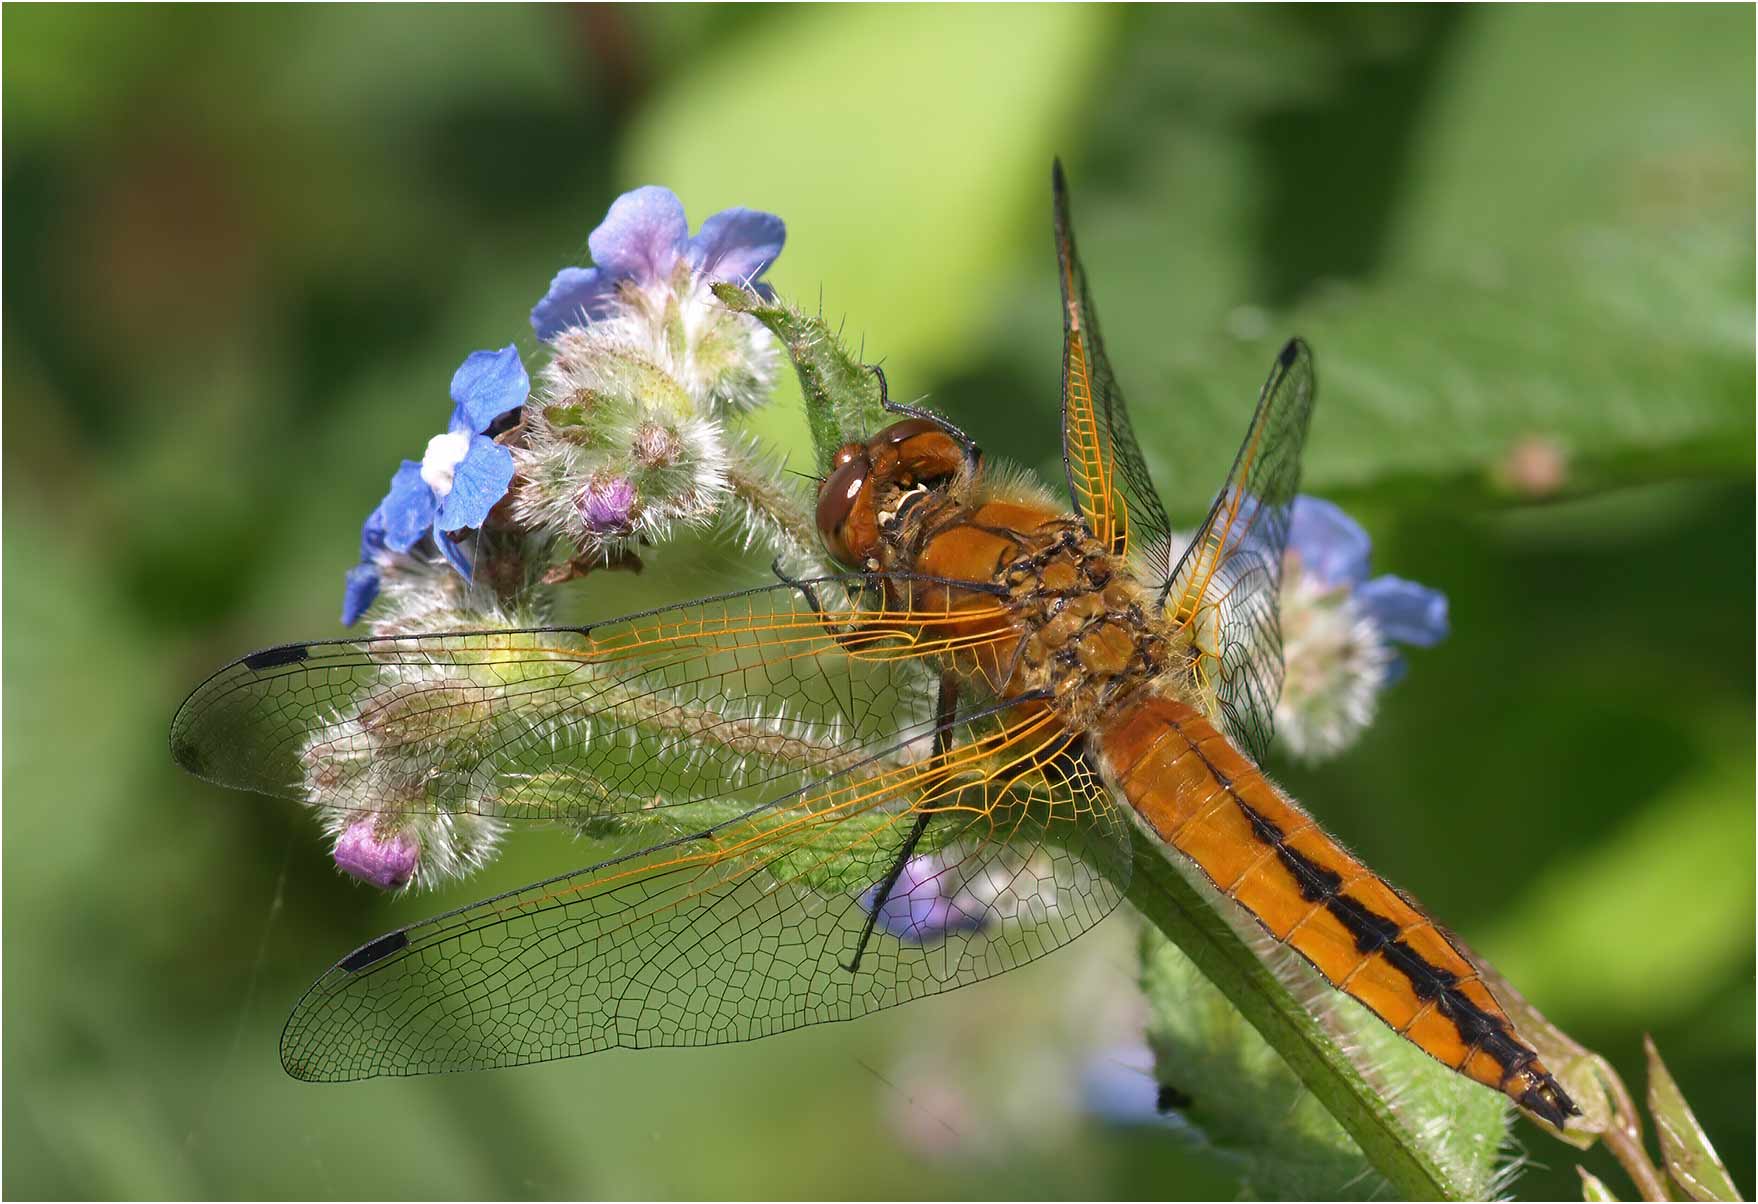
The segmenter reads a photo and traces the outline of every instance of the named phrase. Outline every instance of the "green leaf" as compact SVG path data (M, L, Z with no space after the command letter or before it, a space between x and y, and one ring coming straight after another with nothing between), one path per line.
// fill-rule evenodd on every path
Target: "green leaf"
M1607 1201L1614 1202L1618 1199L1602 1181L1583 1167L1578 1166L1577 1170L1582 1182L1583 1201Z
M1493 1193L1507 1113L1503 1097L1454 1073L1402 1039L1348 998L1327 988L1301 961L1284 951L1271 951L1273 970L1255 948L1269 942L1240 935L1255 926L1234 909L1239 929L1222 916L1227 904L1213 890L1193 883L1173 864L1164 848L1137 831L1130 901L1178 948L1274 1050L1359 1149L1364 1161L1406 1199L1482 1199ZM1261 1115L1283 1116L1291 1101L1262 1068L1262 1056L1237 1029L1217 1057L1241 1075L1231 1084L1224 1074L1204 1081L1208 1115L1224 1126L1227 1140L1276 1141L1257 1168L1264 1174L1327 1175L1347 1162L1334 1133L1314 1112L1302 1113L1297 1132L1277 1137L1264 1134ZM1204 1033L1179 1018L1185 997L1163 990L1156 998L1152 1031L1169 1054ZM1178 983L1177 972L1157 957L1146 973L1150 988ZM1348 1183L1306 1180L1303 1194L1326 1195L1350 1189ZM1161 1070L1179 1090L1196 1095L1178 1079L1179 1069L1162 1062ZM1307 1169L1275 1168L1276 1151ZM1321 999L1319 1012L1304 1000Z
M1691 1199L1701 1201L1736 1201L1740 1199L1737 1189L1698 1121L1661 1059L1651 1037L1644 1037L1648 1079L1648 1105L1655 1123L1667 1172L1672 1179Z
M1277 1199L1372 1198L1387 1192L1386 1180L1371 1167L1355 1143L1282 1058L1183 952L1150 926L1142 938L1143 987L1151 1010L1146 1037L1155 1055L1157 1080L1184 1101L1177 1110L1205 1136L1207 1149L1219 1156L1253 1197Z

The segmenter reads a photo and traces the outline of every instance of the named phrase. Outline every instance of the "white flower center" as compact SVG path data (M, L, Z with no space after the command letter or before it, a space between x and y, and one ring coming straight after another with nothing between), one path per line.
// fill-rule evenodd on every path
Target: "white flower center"
M469 433L460 431L438 435L429 440L421 466L421 476L439 498L444 498L451 492L457 466L466 457L472 439Z

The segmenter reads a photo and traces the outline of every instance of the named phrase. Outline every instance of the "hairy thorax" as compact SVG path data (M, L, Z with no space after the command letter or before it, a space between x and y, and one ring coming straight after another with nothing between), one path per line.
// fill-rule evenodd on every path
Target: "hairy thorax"
M932 493L906 509L884 539L880 567L888 571L993 584L1002 591L979 598L992 615L999 600L1004 615L988 622L1010 628L1008 638L997 642L990 655L957 665L968 675L981 674L990 690L1003 698L1042 690L1070 728L1084 731L1116 704L1165 676L1177 657L1177 645L1146 593L1075 517L1029 492L960 498L958 490Z

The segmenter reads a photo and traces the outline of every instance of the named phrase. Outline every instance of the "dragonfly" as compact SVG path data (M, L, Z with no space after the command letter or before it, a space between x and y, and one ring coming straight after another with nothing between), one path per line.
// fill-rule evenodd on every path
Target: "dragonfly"
M218 783L367 813L428 811L573 826L624 844L616 857L395 930L341 957L297 1002L280 1039L282 1065L297 1079L335 1080L521 1065L611 1049L730 1043L857 1016L990 978L1066 945L1114 911L1130 885L1133 831L1159 844L1332 984L1433 1057L1559 1127L1578 1110L1497 1001L1474 958L1414 900L1351 855L1262 771L1284 670L1278 619L1283 554L1316 387L1311 350L1296 338L1279 351L1226 481L1191 539L1174 534L1107 358L1057 164L1053 205L1064 331L1061 420L1067 499L986 465L978 445L942 416L884 399L891 425L839 449L818 486L816 518L825 554L845 571L694 601L582 626L415 634L282 645L240 658L195 689L174 719L171 746L182 767Z

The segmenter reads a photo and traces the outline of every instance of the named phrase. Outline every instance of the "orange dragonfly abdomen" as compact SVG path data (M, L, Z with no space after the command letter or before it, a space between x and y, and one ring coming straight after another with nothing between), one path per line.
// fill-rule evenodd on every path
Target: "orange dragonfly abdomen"
M1168 698L1149 697L1128 702L1102 721L1095 739L1110 777L1152 831L1197 864L1218 890L1242 904L1278 942L1290 945L1332 982L1436 1059L1543 1115L1560 1115L1554 1082L1532 1050L1524 1044L1468 959L1420 908L1353 857L1285 796L1194 707Z

